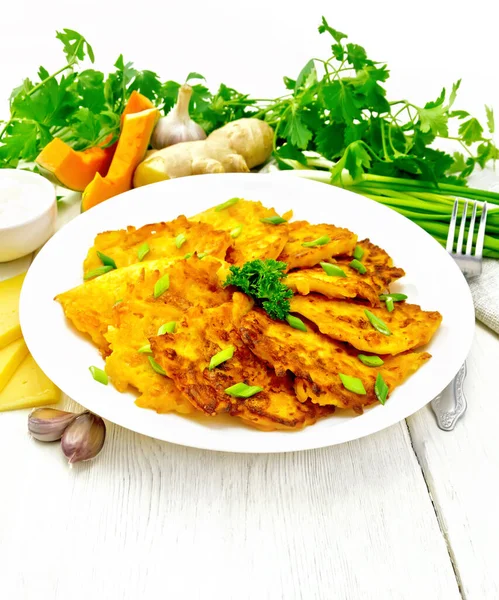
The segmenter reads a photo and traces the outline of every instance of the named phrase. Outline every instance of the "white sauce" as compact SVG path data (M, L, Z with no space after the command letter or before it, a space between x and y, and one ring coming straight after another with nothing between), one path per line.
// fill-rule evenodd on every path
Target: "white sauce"
M40 187L35 183L28 182L23 178L22 182L18 178L11 176L0 178L0 228L18 225L32 219L44 211L47 207L46 194L40 193Z

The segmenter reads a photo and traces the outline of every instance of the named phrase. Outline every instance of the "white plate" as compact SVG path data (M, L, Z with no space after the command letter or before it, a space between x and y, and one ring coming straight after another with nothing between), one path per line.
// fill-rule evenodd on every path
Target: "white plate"
M283 452L323 447L362 437L394 424L422 408L448 384L464 361L470 349L474 328L474 312L469 287L452 259L440 245L415 224L387 208L363 197L325 184L280 175L228 174L182 178L139 188L107 201L76 218L62 229L48 242L35 259L24 282L20 304L21 325L27 345L40 366L62 391L90 410L115 423L140 433L171 442L204 449L238 452ZM376 405L360 416L342 416L341 412L299 432L262 432L243 426L235 419L229 423L215 419L206 423L171 414L161 415L136 407L133 393L120 394L110 385L106 387L94 381L88 370L89 365L103 366L103 361L92 343L76 333L65 320L61 306L53 300L54 296L81 283L82 263L95 235L101 231L174 219L180 212L189 216L235 196L258 200L282 213L292 207L295 219L332 223L348 228L386 249L406 272L406 276L395 288L426 309L437 310L443 314L443 323L428 348L434 357L403 385L394 391L386 405Z

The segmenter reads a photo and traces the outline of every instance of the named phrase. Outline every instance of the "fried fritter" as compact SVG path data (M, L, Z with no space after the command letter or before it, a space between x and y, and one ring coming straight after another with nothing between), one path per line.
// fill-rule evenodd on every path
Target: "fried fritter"
M154 372L146 354L137 351L148 342L148 338L156 334L160 326L171 321L180 321L187 309L193 306L214 306L228 301L232 293L219 285L218 274L221 262L210 257L200 259L193 257L188 260L166 260L152 261L112 271L57 297L62 304L67 317L82 331L91 335L106 356L106 371L117 389L124 392L130 385L143 394L137 400L138 405L162 412L175 411L183 413L192 412L190 403L184 398L169 379ZM165 274L169 274L169 287L158 299L153 296L154 284Z
M309 402L302 403L296 398L290 376L279 377L253 354L240 338L236 324L253 304L244 294L234 293L233 301L211 309L196 308L187 312L176 333L151 338L151 345L155 359L180 389L198 409L209 415L228 413L241 419L246 423L261 429L300 429L332 411L322 409ZM247 399L235 398L225 393L225 389L239 382L263 387L263 391ZM232 345L235 350L232 358L210 371L208 367L211 357Z
M384 290L379 288L377 282L369 272L363 275L347 265L340 265L347 277L330 276L320 267L299 270L291 272L284 281L294 292L303 295L307 295L312 292L316 292L329 298L346 299L351 299L355 298L367 300L372 306L380 306L379 294Z
M389 312L384 308L371 308L371 312L388 326L392 335L385 335L377 331L370 322L365 313L365 306L351 302L347 302L339 300L331 300L315 294L311 294L307 296L294 296L290 302L292 312L297 312L316 324L319 330L323 333L338 341L347 342L359 350L381 354L396 354L422 346L428 343L441 323L442 318L439 312L423 311L419 306L401 302L397 302L393 312Z
M236 265L242 265L246 262L257 259L276 259L281 252L288 238L288 223L276 225L262 223L259 219L278 216L277 212L272 208L266 208L259 202L240 199L235 204L219 211L214 207L195 216L191 220L211 224L215 229L232 232L241 228L240 233L232 239L232 245L227 254L227 261ZM290 218L290 212L284 218Z
M95 239L93 247L89 250L84 265L84 273L103 264L97 255L97 250L114 259L118 268L141 262L138 253L139 248L147 243L149 251L143 259L147 261L163 258L181 258L190 253L204 253L223 260L232 241L228 233L223 231L217 231L209 224L192 222L182 215L172 221L146 225L138 229L129 226L126 230L109 231L98 234ZM182 244L177 236L185 236L185 240Z
M391 392L431 357L428 353L411 352L393 357L384 357L384 366L373 368L366 366L357 358L358 352L321 334L310 331L304 332L290 327L286 323L272 320L260 310L252 310L241 320L240 331L242 339L255 354L273 368L278 376L284 375L290 370L296 377L294 384L296 393L301 401L309 400L320 405L334 405L341 408L352 408L358 411L364 406L377 402L374 386L377 374L381 373ZM340 373L359 378L364 384L366 395L359 395L345 389L339 377Z
M277 260L287 263L289 269L312 267L339 255L345 254L350 255L354 250L357 240L357 236L349 230L326 224L312 225L305 221L297 221L289 224L289 238ZM303 246L303 243L314 241L322 237L327 237L331 240L326 244L309 247Z
M115 304L124 298L130 287L140 280L150 276L154 273L163 273L176 261L168 259L162 259L133 265L126 268L113 270L103 275L56 296L55 300L62 305L65 315L79 331L90 336L103 355L108 354L108 343L105 336L109 326L116 326L117 314L114 309Z
M404 270L393 266L393 261L386 251L379 247L371 243L369 239L365 239L356 243L364 252L362 262L367 269L367 274L371 278L373 283L378 288L379 294L384 292L388 289L389 284L405 275ZM340 257L336 260L342 269L349 264L352 258L350 257Z

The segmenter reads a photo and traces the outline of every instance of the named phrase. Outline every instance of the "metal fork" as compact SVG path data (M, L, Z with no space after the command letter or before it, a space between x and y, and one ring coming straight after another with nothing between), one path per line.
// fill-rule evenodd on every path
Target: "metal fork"
M454 251L455 234L459 209L459 200L455 199L447 238L446 249L453 258L466 278L470 279L479 276L482 271L482 263L487 214L487 203L483 202L474 254L473 250L474 234L478 202L472 202L472 213L465 251L463 253L463 247L466 230L469 202L465 202L461 218L456 247ZM467 370L465 362L449 385L436 397L432 400L431 405L436 417L438 426L445 431L453 430L459 418L466 412L467 402L464 392L464 382Z

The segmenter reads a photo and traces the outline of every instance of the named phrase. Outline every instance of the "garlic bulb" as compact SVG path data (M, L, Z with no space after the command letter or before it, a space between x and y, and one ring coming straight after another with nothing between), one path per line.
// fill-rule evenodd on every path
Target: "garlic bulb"
M28 419L28 430L34 438L40 441L49 442L61 439L66 428L77 418L77 414L66 412L51 408L37 408L30 413Z
M207 136L203 129L189 117L189 105L192 94L192 87L184 83L179 89L178 96L176 104L167 115L159 120L154 130L151 140L151 145L157 150L182 142L204 140Z
M61 448L70 465L80 461L90 460L98 455L104 444L106 433L106 429L104 421L98 416L89 412L85 412L78 416L69 427L65 430L61 440Z

